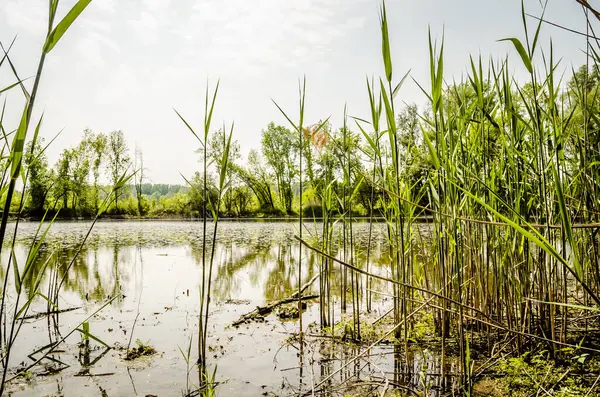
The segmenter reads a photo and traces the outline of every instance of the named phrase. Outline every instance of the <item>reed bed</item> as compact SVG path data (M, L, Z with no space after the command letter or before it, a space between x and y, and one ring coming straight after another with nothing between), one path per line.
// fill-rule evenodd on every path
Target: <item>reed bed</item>
M351 166L344 123L341 142L331 135L328 144L337 146L343 177L341 193L322 188L323 216L323 235L310 241L299 238L306 247L322 255L320 290L321 327L332 325L334 310L329 292L332 265L341 266L340 311L347 311L346 294L351 294L353 338L360 340L361 312L372 307L370 281L377 277L393 286L393 334L406 351L416 322L411 317L433 315L432 335L441 339L442 372L447 355L458 357L461 375L456 387L469 395L472 391L475 368L471 353L478 337L485 336L490 356L501 338L510 336L510 350L517 355L544 348L554 360L565 359L574 349L597 355L597 334L600 279L598 248L598 135L597 77L598 41L588 38L588 64L575 72L570 83L566 84L550 42L545 48L539 38L543 15L532 27L522 6L523 37L501 39L512 44L515 55L502 59L468 58L466 78L448 83L444 77L444 40L429 37L430 86L416 82L429 100L428 109L412 117L412 125L399 117L396 105L408 73L398 80L392 64L392 46L388 32L388 19L384 2L380 11L381 41L384 75L378 80L366 79L371 118L353 118L364 139L361 161L368 166ZM357 181L370 187L369 219L373 224L375 215L383 216L389 250L387 261L388 276L375 275L370 268L369 247L363 263L357 263L353 253L351 192ZM338 248L331 244L329 208L335 194L342 208L343 236ZM424 217L431 219L431 238L424 261L418 223ZM510 73L516 63L528 71L528 81L517 81ZM410 165L415 151L425 157L420 171L416 176ZM581 329L590 331L581 339Z

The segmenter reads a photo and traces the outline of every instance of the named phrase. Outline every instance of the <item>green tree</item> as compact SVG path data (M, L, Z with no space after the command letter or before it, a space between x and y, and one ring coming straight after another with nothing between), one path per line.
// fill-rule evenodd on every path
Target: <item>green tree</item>
M128 148L122 130L117 130L110 133L108 137L107 146L108 175L113 185L117 186L117 183L129 166L131 161L128 152ZM114 189L115 201L115 208L118 212L118 200L122 193L121 189Z
M284 209L288 214L292 214L292 204L294 195L292 187L292 183L296 172L295 166L298 154L297 140L295 135L288 129L282 126L276 126L272 121L267 127L267 129L262 131L262 138L261 142L263 155L273 172L276 183L280 201Z
M203 179L203 175L197 171L189 182L190 186L189 195L189 204L192 211L200 214L205 213L210 213L210 205L218 202L218 189L214 182L214 179L209 175L207 175L207 187L206 202L204 201L203 188L204 184Z
M33 148L32 142L29 142L26 149L25 164L29 178L28 181L28 191L29 195L28 212L29 214L38 216L44 213L45 206L47 197L52 185L51 175L48 169L48 163L46 155L41 146L43 139L40 139Z
M273 195L271 187L271 179L265 167L262 162L259 152L253 148L248 155L248 161L245 167L234 164L232 166L233 171L239 179L243 181L246 185L254 194L257 199L259 206L259 210L269 213L273 212L275 208L273 200Z
M215 166L217 175L220 174L220 163L227 144L227 132L222 128L212 134L209 141L208 150L208 156L211 164ZM229 164L231 165L241 158L239 142L236 140L232 140L229 149ZM198 149L197 152L202 154L202 149Z
M400 151L401 171L406 178L409 185L413 190L412 196L416 197L421 189L423 189L429 175L432 171L432 164L427 159L427 147L423 141L419 121L419 116L417 104L409 104L402 108L397 117L397 131L399 150ZM419 204L426 205L426 201Z
M572 77L569 81L567 85L567 91L572 94L579 99L578 92L584 92L588 93L597 88L600 77L600 69L599 65L594 64L588 69L587 65L582 65L574 72Z
M232 188L237 184L241 183L235 177L234 167L232 165L241 158L240 151L240 146L238 142L232 139L229 146L229 155L227 173L227 178L230 182L230 188L226 190L221 199L226 214L230 216L233 215L234 209L234 201ZM210 159L210 163L215 165L216 174L220 176L221 170L221 161L227 146L227 133L223 127L212 134L209 141L208 151L208 155ZM198 152L202 153L201 148Z
M89 187L90 163L89 148L87 143L84 139L80 144L71 150L71 177L72 205L73 211L86 213L89 212L88 202L89 192L90 191Z
M87 143L83 140L79 145L71 149L64 149L56 165L56 172L53 187L53 195L55 200L55 204L62 198L62 208L66 210L70 208L74 214L79 213L85 213L89 212L88 206L90 163Z
M62 198L62 208L68 209L69 192L71 191L71 182L70 178L71 172L71 158L72 154L69 149L64 149L60 156L55 168L56 168L56 174L53 186L53 194L55 201L55 206Z
M95 133L88 129L84 130L84 139L87 143L90 153L90 159L93 178L93 199L94 211L97 212L99 205L99 182L101 166L105 163L106 158L107 144L108 140L106 135L102 133Z
M251 190L246 186L237 186L232 189L232 198L233 206L238 216L244 215L247 211L249 205L252 200L253 195Z

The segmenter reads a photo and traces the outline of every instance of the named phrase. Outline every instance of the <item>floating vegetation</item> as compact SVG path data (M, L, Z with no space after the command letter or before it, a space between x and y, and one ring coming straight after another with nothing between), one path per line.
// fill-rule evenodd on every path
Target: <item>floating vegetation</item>
M297 303L288 303L277 307L276 312L277 317L282 320L297 319L299 316L298 306ZM302 310L305 310L307 306L306 302L302 302Z
M138 339L136 341L137 346L127 350L126 356L124 358L125 360L130 361L135 360L141 357L155 355L156 351L153 347L149 345L149 341L145 343Z

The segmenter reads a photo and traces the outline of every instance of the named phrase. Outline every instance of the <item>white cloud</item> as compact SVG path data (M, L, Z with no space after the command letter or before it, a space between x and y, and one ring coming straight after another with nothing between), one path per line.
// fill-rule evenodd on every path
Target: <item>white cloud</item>
M4 15L4 19L7 24L15 29L16 32L23 33L28 33L36 36L40 35L44 35L47 28L47 12L44 7L40 7L41 3L30 1L3 0L5 1L0 2L0 14Z
M176 22L175 20L175 14L169 0L144 0L142 9L136 19L127 21L133 30L135 35L144 45L149 46L157 43L160 38L159 30Z
M72 38L75 48L78 65L78 69L83 72L82 77L89 76L89 73L97 73L99 69L105 67L107 57L121 53L121 48L114 35L111 34L112 26L112 18L105 15L101 12L92 10L81 21L81 25L80 33Z
M150 12L143 11L140 15L138 19L128 21L132 27L137 38L142 41L146 45L150 45L156 42L158 38L158 32L156 31L159 25L157 20Z
M96 92L96 102L103 105L115 103L126 103L134 98L141 98L139 90L139 72L130 67L125 65L119 65L112 68L110 75L107 75L107 80L98 85L98 89Z
M91 67L100 68L105 66L105 56L108 50L114 54L118 54L122 51L117 43L101 33L93 31L88 31L77 40L76 46L79 60L86 62L85 69L89 69Z
M175 32L179 37L194 42L196 46L186 45L181 56L199 62L218 62L221 68L235 69L242 66L250 69L269 64L272 69L324 62L324 54L351 30L360 28L363 17L349 15L349 11L357 1L319 0L298 0L294 2L266 0L251 2L243 0L233 0L225 2L209 1L195 4L187 20Z
M116 0L98 0L91 3L95 6L95 7L101 11L113 13L117 10L115 8Z

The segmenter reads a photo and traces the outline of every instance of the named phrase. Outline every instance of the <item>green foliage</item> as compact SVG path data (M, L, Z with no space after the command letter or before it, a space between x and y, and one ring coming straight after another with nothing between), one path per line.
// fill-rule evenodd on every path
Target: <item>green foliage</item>
M296 173L296 165L298 153L298 145L294 143L297 141L292 132L288 128L281 126L277 126L272 121L262 133L261 144L264 157L267 163L272 170L280 201L286 213L291 214L294 195L292 184Z
M266 168L263 164L260 154L255 150L250 150L248 157L248 163L245 167L232 162L231 167L234 176L250 189L258 202L258 207L257 211L263 213L272 213L276 212L272 184L272 177Z
M248 187L244 186L237 186L227 192L231 194L231 198L233 211L230 211L230 215L234 214L238 216L242 216L248 214L250 205L252 200L252 191Z
M504 375L498 382L503 395L515 397L526 396L534 394L542 388L552 393L553 396L570 397L587 395L591 385L585 373L596 374L599 364L595 362L583 367L575 363L565 366L556 366L547 353L543 351L534 355L526 354L520 357L507 358L499 360L494 369ZM565 376L565 372L570 372L571 376ZM591 381L595 380L595 375Z
M33 148L33 142L29 142L26 149L25 164L29 179L28 189L29 201L27 208L27 212L33 215L39 216L43 215L46 207L48 195L52 186L53 174L48 168L48 163L46 155L42 147L43 139L40 139Z
M126 355L124 359L129 361L137 359L141 357L155 355L156 351L151 345L150 347L149 341L143 343L140 339L136 339L137 348L135 347L128 350Z
M424 340L425 338L435 334L434 318L432 313L425 313L417 319L413 325L410 334L412 339L418 341Z
M49 53L63 36L71 25L91 2L91 0L79 0L67 14L48 35L43 48L43 53ZM58 0L51 0L51 7L56 13L56 8L58 5Z
M119 178L130 166L130 158L127 146L123 132L119 130L113 131L108 135L107 150L107 174L114 185ZM118 200L121 195L121 189L119 189L114 191L115 205L118 211Z
M221 171L221 165L224 154L227 152L227 139L228 135L224 128L221 128L213 133L210 138L208 148L210 163L215 165L217 176ZM234 163L239 160L241 156L240 151L240 144L236 141L232 141L229 148L229 162ZM201 149L196 152L198 152L202 155Z
M84 130L84 140L89 151L93 180L93 193L94 211L98 211L99 201L99 194L100 170L105 161L108 141L106 135L102 133L95 133L88 129Z
M131 185L126 185L114 191L105 214L112 216L199 217L204 211L211 212L219 202L218 212L226 216L281 216L299 211L298 180L294 162L299 152L298 145L291 141L291 130L271 123L263 133L262 154L255 150L250 151L246 165L241 163L239 143L235 140L227 141L227 135L222 128L210 136L207 164L211 170L207 176L207 195L204 203L204 179L199 171L188 182L188 186L146 183L142 152L137 147L132 161L127 147L125 134L120 130L106 134L84 129L81 141L73 147L64 149L54 167L48 167L41 141L36 144L35 153L31 153L31 142L27 147L25 163L31 175L26 208L29 216L40 217L47 209L51 214L59 210L61 217L91 217L97 213L101 202L106 199L108 192L103 177L114 183L124 171L132 167L136 172ZM352 180L358 183L365 171L360 155L362 142L357 134L349 131L347 141L342 140L342 129L333 133L326 121L318 128L307 129L303 152L307 162L305 182L308 187L305 202L308 207L315 209L319 208L324 189L329 185L340 196L344 185L344 152L351 153ZM364 214L370 202L368 181L363 181L357 192L352 204L358 212ZM338 200L331 202L336 212L340 213ZM220 164L227 163L226 175L222 175ZM218 194L221 181L228 181L222 185L222 198ZM230 156L223 158L228 143ZM288 159L283 162L277 160L281 157ZM306 213L314 214L309 208ZM104 168L107 175L101 175Z

